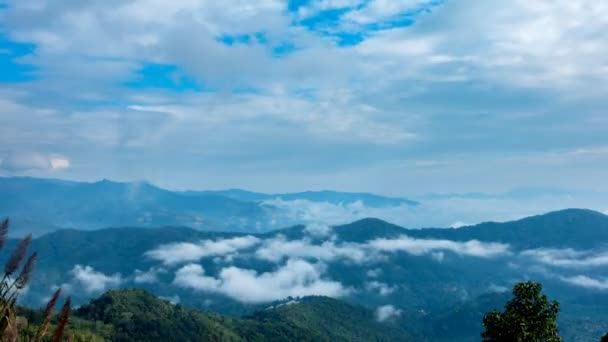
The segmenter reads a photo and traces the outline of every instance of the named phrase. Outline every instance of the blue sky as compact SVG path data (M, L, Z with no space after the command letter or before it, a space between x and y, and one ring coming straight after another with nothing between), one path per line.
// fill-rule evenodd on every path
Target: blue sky
M329 0L290 1L280 0L243 1L176 0L86 1L8 0L0 8L0 175L26 175L83 180L147 180L173 189L210 189L238 187L271 192L330 189L404 195L444 192L505 192L515 188L535 187L606 191L605 172L608 166L608 118L605 99L608 94L608 3L588 0L531 1Z

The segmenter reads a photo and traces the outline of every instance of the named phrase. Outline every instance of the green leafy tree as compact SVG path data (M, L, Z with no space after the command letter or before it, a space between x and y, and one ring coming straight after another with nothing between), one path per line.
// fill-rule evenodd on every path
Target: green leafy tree
M549 301L547 297L542 293L542 284L528 281L530 282L519 283L515 285L512 292L514 297L506 304L504 312L494 310L485 315L483 319L483 324L486 330L482 333L483 341L496 342L527 342L534 341L551 342L562 341L558 334L558 330L556 321L559 310L559 303L556 301Z

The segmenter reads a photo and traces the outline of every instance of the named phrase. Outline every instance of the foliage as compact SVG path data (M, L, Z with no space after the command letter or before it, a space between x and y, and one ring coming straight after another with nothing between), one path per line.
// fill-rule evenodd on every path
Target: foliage
M513 298L506 304L504 313L494 310L484 316L483 321L486 330L482 333L483 341L515 341L519 342L532 341L561 341L558 332L556 320L559 312L559 303L555 301L550 302L546 296L542 294L542 284L528 281L516 284L513 289Z
M75 311L75 322L79 322L81 330L75 330L75 334L92 333L111 341L149 341L153 340L172 341L344 341L411 341L415 340L408 331L396 325L376 322L372 311L333 299L321 297L306 298L296 303L283 303L243 318L233 318L216 314L197 311L178 304L172 304L139 289L126 290L111 290Z

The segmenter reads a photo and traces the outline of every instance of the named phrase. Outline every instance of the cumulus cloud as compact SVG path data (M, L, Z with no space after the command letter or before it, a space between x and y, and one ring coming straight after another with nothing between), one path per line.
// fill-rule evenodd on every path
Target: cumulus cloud
M174 285L195 290L222 294L245 303L262 303L292 297L297 297L313 295L320 295L334 297L346 295L349 291L338 282L323 279L324 266L320 264L313 264L303 260L291 259L286 264L271 272L259 273L253 270L230 267L222 269L216 277L206 275L202 266L195 264L190 264L182 267L175 274Z
M385 306L381 306L376 309L376 318L379 322L383 322L396 318L400 316L402 312L402 310L396 308L395 306L391 305L383 305Z
M237 252L241 250L248 249L256 245L260 242L259 238L252 236L241 236L232 238L213 240L204 240L198 243L183 242L166 244L160 246L153 250L146 252L145 256L152 259L161 261L167 265L196 261L202 258L212 256L223 256Z
M548 265L567 268L590 267L599 267L608 265L608 251L580 251L569 248L565 249L536 249L523 251L521 255L525 257L529 257L537 261Z
M314 237L325 237L331 234L332 230L332 227L326 224L321 224L317 222L313 223L311 223L306 226L305 231L309 234Z
M590 277L583 275L578 275L576 276L566 276L560 277L561 280L567 283L578 286L586 288L601 290L608 290L608 278L599 279Z
M147 283L157 283L159 280L157 275L168 272L167 270L161 267L152 267L146 271L142 271L138 269L135 270L135 274L133 280L136 283L142 284Z
M368 245L380 251L393 252L402 251L414 255L425 255L440 251L448 251L462 255L478 257L493 257L505 255L509 254L509 245L500 243L488 242L482 242L475 240L461 242L448 240L420 239L411 238L404 235L399 238L393 239L387 239L383 238L370 241Z
M276 238L265 240L263 244L257 249L255 255L260 259L278 262L284 259L297 258L314 259L328 262L340 259L360 263L370 259L373 256L366 252L365 247L359 244L349 243L344 243L338 244L332 240L325 241L319 244L315 244L311 241L307 239L299 240L287 240L283 235Z
M25 152L14 152L9 154L0 160L0 170L5 170L9 172L16 172L36 170L49 171L58 171L70 168L70 160L62 156L56 155L48 155L39 153Z
M455 170L427 164L430 171L415 173L415 166L394 168L391 161L402 158L404 147L415 157L435 159L442 155L456 155L455 159L468 159L457 153L476 150L471 159L484 164L502 154L516 153L511 142L513 129L525 128L530 150L563 150L563 132L585 132L576 149L602 140L606 119L601 110L608 79L605 36L608 8L603 1L572 0L444 1L398 1L316 0L307 2L294 12L285 0L245 3L241 1L172 1L83 2L75 6L70 2L9 0L0 12L2 29L8 39L35 46L32 53L20 57L20 62L36 67L37 81L6 85L0 95L3 110L1 146L51 147L60 152L69 147L83 168L71 171L80 177L100 177L109 172L122 178L134 175L177 187L235 185L261 188L327 186L356 187L390 191L401 188L415 190L448 188L496 188L496 172L503 174L504 186L576 179L577 186L602 184L603 175L600 171L580 177L581 168L527 167L525 176L518 161L488 173L467 160ZM148 62L177 67L181 73L223 91L176 94L170 90L118 87L139 76ZM300 21L323 10L339 9L339 18L310 29L310 21ZM222 36L245 36L246 43L225 44ZM191 144L192 136L207 135L206 144ZM457 217L447 221L479 222L479 218ZM342 36L354 36L361 42L342 42ZM281 56L275 54L283 46L293 47ZM232 94L224 88L255 91ZM471 134L461 135L445 134L456 129ZM244 165L251 169L244 174L235 164ZM111 102L125 104L123 108L106 105ZM571 108L577 108L577 120L572 119ZM593 101L581 101L579 97L594 97ZM142 153L131 153L135 145ZM173 163L164 162L170 155Z
M73 289L81 289L87 293L97 293L105 290L106 289L118 286L123 282L121 275L117 273L112 275L107 275L101 272L96 271L90 266L75 265L73 269L69 272L72 276L71 283L67 287Z

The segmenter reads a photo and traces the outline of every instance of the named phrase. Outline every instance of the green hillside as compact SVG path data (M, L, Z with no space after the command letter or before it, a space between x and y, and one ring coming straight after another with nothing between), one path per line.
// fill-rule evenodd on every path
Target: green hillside
M139 289L111 290L76 310L71 320L72 328L68 331L83 340L90 339L94 341L110 340L116 341L288 341L418 341L407 330L392 323L378 323L372 311L333 299L322 297L305 298L300 301L279 304L244 318L234 318L212 313L199 311L177 304L172 304ZM34 326L42 321L42 313L35 310L21 309L21 315L28 319Z

